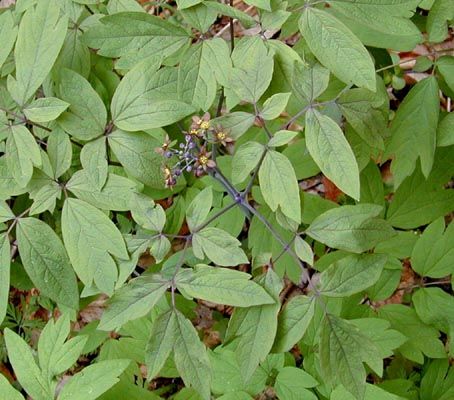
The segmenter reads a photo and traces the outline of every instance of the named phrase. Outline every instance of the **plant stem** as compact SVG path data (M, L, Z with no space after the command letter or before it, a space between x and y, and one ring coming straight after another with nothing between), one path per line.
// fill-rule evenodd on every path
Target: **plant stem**
M230 195L235 199L235 198L239 193L227 179L223 174L218 167L214 167L210 175L219 181L225 188Z
M20 219L21 218L25 215L30 211L31 207L24 211L16 217L14 219L10 226L9 225L7 232L6 230L6 235L10 235L9 234Z
M239 204L240 208L241 208L248 219L250 219L251 216L249 211L242 202L237 203L238 199L241 199L241 195L230 183L227 179L217 167L213 169L213 170L210 174L213 178L223 185L227 192L232 198L236 204Z
M33 122L28 119L23 115L20 115L14 112L9 110L2 107L0 107L0 110L5 112L22 121L22 123L28 124L27 123L40 128L49 132L53 131L49 128L42 125L38 123Z
M230 37L231 53L233 52L235 44L234 43L234 25L233 18L231 17L229 18L230 32ZM230 0L229 2L231 7L233 8L234 7L233 0Z
M184 263L186 254L192 235L188 235L185 240L185 244L183 248L181 256L179 259L172 277L171 282L171 298L172 306L175 310L176 307L175 302L175 294L176 284L175 280L177 273L178 275L179 270L183 264Z
M254 105L255 115L256 117L260 122L264 130L268 137L268 139L270 139L272 138L272 134L268 128L267 127L265 121L261 115L256 103L252 104Z
M268 151L268 147L265 147L263 152L256 167L254 168L253 173L248 183L246 188L242 193L243 200L244 199L246 199L252 188L255 179L266 155Z
M421 55L417 57L413 57L408 59L402 60L396 63L380 68L375 71L376 73L384 71L392 68L397 67L408 62L414 61L418 59L421 56L433 56L438 54L439 53L454 51L454 48L448 48L444 49L434 50L426 54L421 54Z
M311 108L320 107L325 106L331 104L335 104L336 102L346 91L350 90L353 85L350 84L345 87L338 93L334 99L328 101L316 103L311 103L306 106L296 114L286 123L280 128L283 129L288 129L290 125L296 121L296 119L297 119L305 113Z
M289 243L287 243L271 224L260 212L250 205L246 204L247 207L251 213L255 216L266 226L269 231L274 237L283 247L284 251L288 252L295 260L300 267L302 271L302 279L301 279L303 283L307 283L312 289L314 289L308 272L304 264L299 258L296 254L291 248Z

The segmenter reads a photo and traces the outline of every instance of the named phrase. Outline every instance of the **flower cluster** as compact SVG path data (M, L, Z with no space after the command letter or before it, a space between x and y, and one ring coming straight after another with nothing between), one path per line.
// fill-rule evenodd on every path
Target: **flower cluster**
M167 159L177 159L176 163L170 167L166 164L164 167L165 187L174 187L178 177L184 172L191 172L197 177L206 173L211 169L216 167L216 163L212 158L212 151L209 151L209 146L215 144L219 144L227 148L233 144L233 140L229 135L227 131L220 126L213 128L210 119L210 115L207 113L200 117L195 115L192 119L192 123L188 131L183 131L185 139L184 143L179 143L178 148L172 147L178 142L169 140L168 135L162 146L155 150Z

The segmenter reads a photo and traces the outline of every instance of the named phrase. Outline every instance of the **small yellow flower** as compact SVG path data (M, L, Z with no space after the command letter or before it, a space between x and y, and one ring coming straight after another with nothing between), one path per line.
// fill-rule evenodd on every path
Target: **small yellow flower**
M206 173L208 169L216 167L216 165L215 161L211 159L211 152L207 152L205 148L203 147L202 147L195 163L195 172L196 176L201 176L205 171Z
M226 147L234 142L233 138L230 137L229 134L228 130L224 129L222 126L218 125L214 130L213 134L216 142L220 143L224 146L226 146Z
M172 176L172 173L169 167L165 166L164 169L164 174L166 179Z
M217 132L216 135L217 139L221 141L225 139L226 139L227 135L224 131L219 131L221 132Z
M209 130L211 125L210 122L210 115L209 113L205 113L202 117L197 116L193 116L192 118L191 131L193 130L197 130L197 135L204 134Z

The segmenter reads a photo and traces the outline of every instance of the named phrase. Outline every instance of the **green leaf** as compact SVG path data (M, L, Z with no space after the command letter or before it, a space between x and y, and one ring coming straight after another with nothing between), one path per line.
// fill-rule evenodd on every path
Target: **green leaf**
M255 115L248 113L239 111L226 114L212 120L214 123L219 124L224 128L229 130L232 137L236 139L245 133L254 123L255 119Z
M375 251L377 253L382 253L387 254L392 257L400 259L409 258L413 250L415 244L418 238L414 231L398 231L396 235L382 242L376 246Z
M346 297L362 291L376 283L382 272L388 257L382 254L365 254L363 255L350 255L330 265L327 269L323 271L320 277L320 291L324 296L331 297Z
M306 179L313 176L317 175L320 171L319 167L314 161L307 150L306 144L304 139L298 139L293 142L291 146L287 146L282 153L287 156L291 162L295 170L296 175L298 180ZM301 216L304 223L304 214L308 212L307 208L304 207L302 211L303 215ZM318 198L323 201L320 197Z
M331 180L344 192L355 199L359 200L360 189L359 170L355 156L340 127L329 117L318 112L317 110L309 109L306 114L306 127L305 131L307 148L314 160L320 168L324 175Z
M127 173L137 179L141 182L153 188L163 188L164 184L164 176L162 170L162 157L154 151L162 144L150 135L143 132L130 133L119 130L117 130L108 136L109 145L113 152L125 169Z
M454 225L450 224L445 230L444 218L440 217L425 228L424 232L419 238L414 247L411 256L411 264L413 270L422 276L428 276L432 278L441 278L450 274L454 274L454 249L452 245L454 238Z
M223 230L235 237L241 234L244 226L245 218L243 211L240 207L232 207L230 210L225 212L217 218L211 223L209 225ZM217 208L212 210L210 213L213 217L218 213L224 208L232 205L234 201L230 196L225 196L222 201L222 207Z
M422 171L425 177L428 177L433 165L436 142L436 132L439 114L439 108L438 86L436 78L432 76L425 79L419 82L411 89L398 109L396 114L391 124L391 137L389 142L386 147L384 159L394 156L391 165L391 171L394 176L394 185L396 188L401 184L405 177L409 176L414 171L418 157L420 158Z
M191 7L202 2L202 0L177 0L177 5L180 10L185 10L183 9Z
M47 141L47 152L49 159L51 165L54 172L54 178L58 178L62 175L70 168L72 160L72 146L69 137L61 128L58 128L53 130L49 137Z
M85 175L90 182L90 184L100 191L105 184L107 179L108 173L107 150L107 143L105 137L101 137L84 145L81 151L80 158L82 166L85 171Z
M203 41L203 56L206 63L208 63L218 83L223 86L228 86L229 77L232 69L232 61L230 55L230 50L226 41L220 38L214 38L212 39ZM210 2L204 1L203 4L208 6ZM216 4L224 6L221 2Z
M314 315L314 307L315 303L313 297L303 296L295 296L289 300L279 315L276 339L273 346L272 351L278 353L289 351L304 335Z
M416 291L412 297L412 301L416 312L421 320L425 323L432 326L445 333L451 338L454 333L454 316L451 311L454 305L454 298L448 293L437 287L430 288L421 288ZM450 342L451 354L452 354L453 345Z
M145 363L147 367L148 379L153 379L163 367L171 352L177 339L176 335L177 319L175 312L172 309L158 316L153 323L153 325L149 340L147 344L145 356Z
M208 32L217 17L217 13L214 9L210 8L202 2L190 7L179 11L183 17L189 24L192 27L203 33ZM226 43L225 41L221 39L222 42Z
M353 324L357 326L361 332L371 339L378 349L381 358L385 358L390 357L394 354L393 350L399 347L407 341L407 337L398 331L390 328L391 324L386 320L378 318L359 318L361 319L350 320ZM379 368L381 369L381 364Z
M14 213L13 213L8 205L5 201L0 201L0 223L14 219L15 217Z
M274 10L270 11L265 11L261 12L260 18L260 22L263 30L277 30L281 29L285 22L289 19L292 14L290 11L286 11L287 7L281 3L277 6L273 5Z
M313 265L314 261L314 255L312 249L309 244L300 237L296 236L295 238L294 245L295 252L300 259L310 265Z
M287 157L276 151L270 150L266 153L258 174L259 178L261 192L266 202L272 211L276 211L279 206L281 211L289 218L298 223L301 221L301 209L298 182L293 167Z
M260 362L264 361L271 349L275 338L277 327L277 316L280 307L279 302L279 294L283 287L282 281L275 273L272 269L268 269L266 275L262 275L255 281L263 286L270 296L275 299L276 303L274 304L255 306L248 308L236 308L230 320L226 334L226 342L232 341L236 342L236 355L244 381L248 382L253 375Z
M309 47L319 61L341 80L346 83L356 85L374 91L376 86L375 79L375 69L371 58L367 51L358 38L339 20L323 10L311 7L304 8L299 24L299 28Z
M235 152L232 162L232 183L236 184L245 181L246 179L258 164L262 156L264 156L265 149L263 145L253 141L250 141L240 146Z
M70 380L65 384L58 397L58 400L92 400L96 399L119 381L119 377L132 361L128 360L114 359L116 360L110 360L102 361L84 368L82 371L72 376Z
M295 138L298 134L298 132L291 131L285 130L281 130L277 132L276 132L270 140L269 139L268 146L271 147L277 147L282 146L287 144Z
M450 56L443 56L436 60L436 66L438 70L444 79L451 90L454 90L454 80L453 76L454 66L454 57Z
M211 63L210 56L212 54L205 42L191 46L184 54L178 70L178 92L179 98L189 104L206 111L211 107L215 99L216 93L216 83L213 66Z
M293 92L298 99L303 102L311 103L327 89L329 82L329 78L330 74L328 69L317 63L311 66L308 66L302 63L296 63L295 66L292 78L292 86Z
M405 398L398 395L394 394L384 390L380 387L372 384L366 384L365 395L365 400L402 400ZM351 394L343 385L338 385L331 393L330 400L356 400L356 397ZM386 381L385 385L389 383L393 386L387 385L386 387L390 389L397 386L399 389L395 392L403 394L407 394L408 387L412 387L415 385L408 380L400 379ZM412 396L411 389L408 391L408 395Z
M24 400L24 397L15 389L13 387L9 382L7 378L2 374L0 374L0 392L1 392L3 396L9 400Z
M383 150L384 146L383 138L388 130L388 112L389 104L386 88L382 81L378 79L378 83L376 93L373 93L367 89L357 88L349 90L341 95L338 102L340 108L347 121L351 124L355 131L369 146Z
M328 384L332 387L342 384L359 400L364 399L366 386L366 371L363 365L363 361L368 363L370 367L377 359L381 362L376 345L366 336L360 332L358 328L350 322L330 314L326 314L322 324L320 336L320 363L322 376Z
M211 9L215 10L219 13L223 15L231 17L240 21L243 26L247 28L250 28L256 25L256 21L248 14L236 8L226 4L213 1L204 1L204 4Z
M18 32L18 28L15 23L13 15L11 11L7 10L0 15L0 37L2 37L2 46L0 49L0 69L7 59L16 41L17 36Z
M428 34L428 40L431 42L443 42L448 35L448 27L452 19L454 19L454 4L449 0L435 0L435 1L428 14L426 26Z
M10 128L10 133L6 142L6 159L8 168L17 184L23 187L30 181L33 173L33 166L41 167L41 156L39 147L36 142L34 137L26 127L22 125L12 125Z
M163 209L160 205L155 205L152 199L142 194L135 193L132 197L131 206L131 212L134 219L138 224L144 228L157 232L161 232L164 227L166 221L166 217L165 213Z
M0 157L0 198L5 200L9 198L14 195L22 194L26 192L26 188L18 185L12 175L12 173L8 167L7 158L6 156L4 157Z
M98 50L99 55L107 57L134 56L135 63L156 54L163 58L170 56L190 41L188 32L178 25L149 14L141 12L122 12L101 18L98 23L92 26L83 36L83 40L91 47Z
M51 182L43 186L36 192L29 196L33 199L33 203L30 208L29 215L30 216L42 213L46 211L54 212L55 207L57 199L61 198L61 188L57 182Z
M267 44L272 52L274 52L275 66L273 77L270 88L274 92L287 92L292 91L292 85L291 83L295 65L303 62L301 56L292 48L284 44L282 41L274 39L267 40ZM293 23L292 34L296 32L297 28L296 26L297 18L293 18Z
M201 249L205 254L214 264L222 266L235 266L240 264L249 263L248 259L244 251L240 248L241 244L238 240L226 232L220 229L212 227L207 227L193 234L193 246Z
M343 250L359 253L363 252L372 248L380 242L385 240L394 235L394 231L386 221L375 217L380 214L382 207L370 204L361 204L354 206L344 206L326 211L314 220L306 231L309 236L329 246Z
M417 72L423 72L427 71L433 67L434 65L433 61L428 57L426 56L419 56L416 60L415 67L414 65L414 70Z
M266 375L264 369L258 368L249 382L245 383L236 358L235 352L230 349L234 346L229 345L225 346L218 346L212 351L208 352L213 373L211 389L212 393L216 395L224 394L238 394L239 399L244 400L243 397L240 397L241 392L257 393L264 389L265 385ZM238 399L231 396L226 399L233 400ZM250 400L250 398L245 399Z
M262 111L260 113L263 119L268 120L272 120L280 116L280 115L285 109L289 100L291 93L279 93L274 95L269 98L264 102Z
M53 97L47 97L45 98L40 98L35 100L24 108L23 112L28 119L34 122L39 122L37 123L52 121L56 119L63 112L69 107L69 103Z
M247 4L255 6L255 7L269 11L271 11L271 9L270 0L248 0L244 2L248 3Z
M280 370L276 378L274 386L276 393L281 399L296 400L303 398L310 400L315 400L318 398L310 391L306 389L317 386L318 382L309 374L303 370L298 368L287 366Z
M443 117L438 126L437 133L437 146L450 146L454 144L454 112L451 112Z
M132 206L132 201L134 193L137 189L138 184L130 179L117 175L111 173L107 175L107 180L103 188L99 190L92 184L85 170L78 170L66 184L66 188L79 198L94 206L103 210L107 210L124 211L131 210Z
M160 236L155 237L150 240L150 253L155 259L157 263L159 263L163 261L166 255L167 255L171 248L171 244L170 240L166 237L162 235L158 235Z
M213 203L213 193L211 187L207 187L199 193L194 198L189 205L186 210L186 218L188 226L191 232L194 232L207 218Z
M10 264L11 260L10 251L11 251L9 239L7 233L2 233L0 236L0 324L2 323L6 315L7 308L9 299L10 281Z
M429 365L425 370L424 376L422 378L420 386L420 398L426 400L433 399L448 400L454 395L454 375L452 366L450 367L448 359L443 359L439 360L432 360Z
M144 8L134 0L109 0L108 4L107 5L107 10L109 14L117 14L121 12L128 11L141 12L145 12Z
M64 305L77 311L79 302L77 283L75 275L62 242L53 230L45 223L35 218L23 218L19 220L17 228L17 237L19 250L24 267L35 286L44 294L59 304Z
M440 183L434 184L431 178L426 180L418 168L413 175L405 179L394 194L393 199L387 211L386 217L388 222L392 225L398 228L407 229L415 228L431 222L437 218L450 212L454 207L454 189L443 189Z
M79 29L69 29L66 35L66 37L61 50L52 71L53 76L58 77L61 71L65 69L73 70L85 78L89 77L91 67L90 52L89 48L81 41L82 33ZM78 17L72 22L77 22Z
M402 272L402 265L400 260L394 258L390 258L383 271L378 281L372 286L366 290L367 296L373 301L378 301L388 299L391 295L395 293L399 285Z
M8 353L8 357L18 380L22 386L33 399L40 400L47 400L53 397L52 391L48 381L45 379L35 361L31 350L24 340L18 335L9 329L7 327L4 332L4 337Z
M170 282L156 273L151 275L146 275L130 280L128 284L117 290L109 301L107 307L102 316L98 329L109 331L119 328L128 321L136 319L146 315L161 298L164 294L169 286Z
M106 109L100 97L87 80L77 73L68 69L66 69L60 72L60 81L59 90L61 98L71 105L69 109L60 116L58 120L59 125L69 134L77 139L87 141L95 138L101 136L104 132L107 120L107 114Z
M235 48L232 54L232 58L234 65L229 81L229 86L241 100L253 103L257 102L268 87L271 81L273 72L273 59L262 40L256 36L255 37L243 38Z
M253 398L247 393L243 391L238 391L240 392L230 392L225 394L220 397L217 398L220 400L252 400Z
M210 400L211 369L209 359L204 345L199 338L197 332L190 321L176 310L175 331L175 338L174 353L175 364L186 386L191 387L197 390L203 400Z
M379 317L387 320L391 323L391 327L405 335L408 339L404 344L399 347L399 352L406 358L419 364L424 364L424 355L430 358L446 358L446 352L443 343L438 339L439 335L438 330L423 323L418 317L414 309L400 304L389 304L379 308L378 313Z
M16 64L16 74L15 79L10 76L8 80L8 87L14 98L20 105L24 105L36 91L43 82L51 69L63 44L67 27L67 18L60 15L60 8L58 4L55 0L50 0L43 2L38 2L36 6L29 8L24 15L19 26L18 36L14 53Z
M76 3L90 5L94 5L99 4L104 2L106 0L72 0Z
M165 69L155 70L158 66L155 59L141 63L127 73L118 86L112 99L111 109L113 121L117 127L126 131L135 131L160 127L172 124L195 111L194 107L180 100L177 96L177 78L171 74L173 70Z
M79 199L67 198L64 204L62 212L62 233L65 246L74 269L81 280L86 286L90 286L93 281L99 289L110 295L118 278L117 266L112 256L125 260L129 259L124 240L121 234L107 215L91 205Z
M38 345L38 352L39 364L44 376L51 380L57 375L70 368L78 359L81 354L88 337L83 335L79 336L66 341L67 337L70 332L70 320L68 315L63 315L57 321L49 320L40 335Z
M250 280L251 275L238 271L198 264L194 272L191 270L180 270L176 277L176 284L178 289L189 296L219 304L241 307L247 307L265 304L273 304L274 301L261 286Z
M396 4L386 1L365 2L330 1L330 11L347 26L365 45L382 48L388 48L401 51L410 51L414 49L417 44L422 42L423 38L417 26L408 18L416 7L418 1L406 1L406 4Z

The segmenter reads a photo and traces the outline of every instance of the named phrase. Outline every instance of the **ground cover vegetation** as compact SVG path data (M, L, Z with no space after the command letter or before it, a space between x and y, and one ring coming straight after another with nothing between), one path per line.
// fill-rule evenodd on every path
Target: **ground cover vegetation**
M4 400L149 400L270 399L293 400L454 400L454 300L452 291L454 266L453 182L454 162L454 43L453 39L454 1L450 0L178 0L174 1L98 0L2 0L0 4L0 396Z

